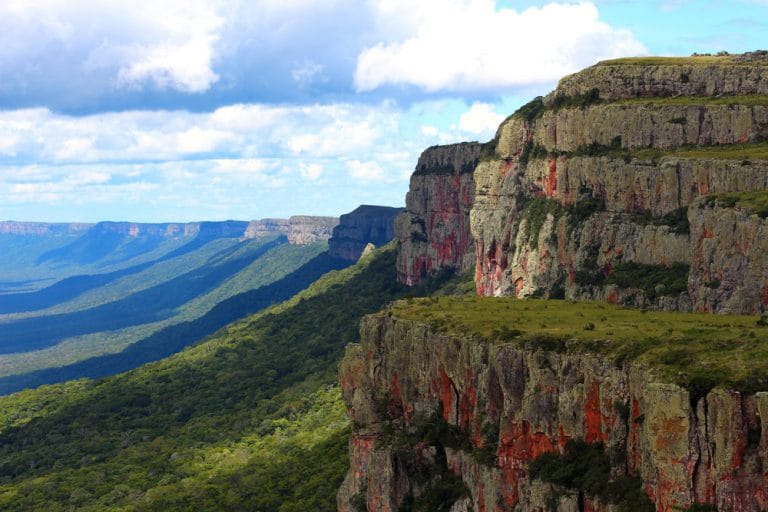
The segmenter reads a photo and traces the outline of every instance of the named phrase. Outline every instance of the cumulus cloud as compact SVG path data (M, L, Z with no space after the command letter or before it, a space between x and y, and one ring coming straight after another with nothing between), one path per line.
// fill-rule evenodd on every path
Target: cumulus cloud
M242 219L297 214L341 214L363 201L396 205L402 203L409 174L425 141L418 135L403 138L402 112L388 102L374 105L344 103L307 106L281 106L258 104L230 105L206 114L177 111L135 111L75 116L65 115L41 108L0 112L0 194L7 199L0 207L0 219L45 220L98 220L106 218L149 221L230 218ZM374 191L358 188L372 180L388 185ZM315 199L299 204L294 200L297 194ZM72 205L78 205L78 217L72 218ZM350 156L358 161L349 165ZM135 204L145 205L137 211Z
M421 9L411 10L412 3L404 0L386 0L378 3L379 15L403 20L409 29L407 36L395 41L378 43L364 49L359 55L354 79L357 91L370 91L386 85L413 85L427 91L500 90L551 82L598 60L646 53L647 49L628 31L614 28L600 20L597 8L593 3L567 4L554 3L519 11L508 8L497 9L494 0L456 0L447 2L434 0L419 2Z
M362 162L358 160L352 160L348 162L349 173L352 177L358 180L367 181L380 181L385 179L385 173L381 166L376 162L372 161L366 162Z
M14 1L0 3L0 73L6 78L0 89L11 95L35 92L35 88L58 87L60 91L77 93L76 87L92 93L99 88L113 91L122 87L141 89L148 86L160 89L172 89L186 93L206 92L219 77L212 69L216 45L225 20L219 13L221 6L218 1L192 0L181 4L173 0L158 0L138 6L130 0L114 0L107 2L92 0L37 0L27 2ZM31 91L20 90L23 83ZM42 83L46 79L53 84Z
M490 131L495 131L496 129L506 116L498 113L494 111L494 106L487 103L475 102L468 111L461 115L459 122L459 128L464 131L473 134L484 134Z
M323 165L316 163L307 164L306 162L301 162L299 166L301 177L305 179L310 181L314 181L318 179L322 176L323 172Z

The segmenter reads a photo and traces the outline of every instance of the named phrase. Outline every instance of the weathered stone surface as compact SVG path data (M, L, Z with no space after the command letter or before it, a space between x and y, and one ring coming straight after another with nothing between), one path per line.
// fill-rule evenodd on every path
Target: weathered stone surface
M288 238L289 243L299 245L307 245L318 241L329 240L332 234L334 227L338 225L339 219L335 217L311 216L293 216L288 219L290 227Z
M410 285L415 284L426 274L444 267L456 267L462 271L471 269L473 265L473 243L469 225L469 211L474 201L475 185L472 172L477 164L481 149L481 143L463 143L454 145L430 147L420 157L410 183L410 188L406 198L406 211L397 219L395 231L400 247L397 264L399 280Z
M243 236L244 239L258 239L277 234L288 235L290 232L290 224L288 219L261 219L250 221Z
M565 151L572 152L593 143L609 147L618 136L622 148L650 148L669 149L685 145L706 145L744 143L764 140L768 135L768 107L736 105L708 105L670 106L608 103L595 105L588 108L567 108L554 111L546 111L530 128L529 139L550 151ZM501 125L502 141L517 140L520 127L520 120L510 120ZM510 157L516 154L517 144L499 144L498 150L501 157Z
M547 103L553 101L556 94L571 96L588 93L593 87L599 90L601 98L608 99L643 97L696 96L732 96L758 94L768 94L768 66L765 62L747 63L733 65L725 62L721 64L715 63L699 64L694 59L693 63L667 64L631 64L611 65L610 61L596 65L561 79L556 90L546 98Z
M421 158L411 181L407 213L398 220L398 237L402 244L397 268L401 281L412 285L425 273L450 265L466 271L474 266L477 292L482 295L548 296L619 301L636 306L750 313L764 310L763 295L757 289L765 284L768 270L760 252L754 226L746 227L742 221L722 219L719 237L734 244L709 242L702 245L697 234L688 234L682 210L706 194L768 190L768 161L717 157L717 151L709 151L707 158L677 157L672 150L681 146L722 145L759 141L768 138L768 107L733 100L734 104L712 104L695 96L763 94L767 62L735 64L732 57L716 65L669 64L648 66L622 65L599 65L565 79L544 103L552 105L556 97L584 94L597 87L603 99L690 95L681 105L635 102L605 102L540 111L536 116L513 115L502 123L495 139L495 152L486 150L471 174L466 169L476 154L467 155L468 144L428 149ZM631 262L664 267L675 263L692 264L687 294L649 299L642 292L599 284L618 264ZM711 287L735 251L744 254L734 258L729 279L721 287ZM626 149L656 148L669 153L610 153L604 147L615 146ZM690 220L701 223L698 214L689 211ZM740 222L739 235L725 232L735 227ZM443 160L452 155L451 167ZM577 278L590 274L592 281Z
M268 219L253 220L248 224L241 238L248 239L255 239L277 235L284 235L288 237L289 243L297 245L307 245L317 241L328 240L331 236L333 228L338 225L339 219L335 217L311 216L293 216L288 219Z
M83 233L94 226L93 224L81 223L48 223L28 222L2 221L0 224L0 234L27 236L69 235L78 235Z
M384 206L362 205L349 213L342 215L338 224L333 230L333 234L329 241L329 251L331 255L350 261L358 261L368 243L378 246L384 245L394 238L394 231L395 219L404 209Z
M704 311L759 313L768 311L768 221L748 211L737 208L726 208L712 204L705 200L701 200L689 209L692 248L691 263L692 272L689 281L689 293L697 310Z
M384 434L385 428L403 432L418 416L441 410L445 421L462 429L475 447L483 447L488 424L496 427L496 463L480 463L471 450L446 449L449 471L463 480L471 495L456 505L456 510L489 511L493 510L540 511L555 500L558 510L612 511L612 506L578 496L528 478L527 464L542 453L562 450L569 438L604 444L612 459L612 474L639 475L658 512L670 512L696 502L717 505L718 510L757 511L768 508L768 479L762 468L766 464L768 432L768 394L746 395L718 388L694 402L684 388L656 381L641 365L620 367L600 356L525 350L502 344L492 344L471 338L451 337L434 332L426 325L380 314L364 318L361 327L361 344L349 347L341 368L341 386L355 428L351 443L351 467L339 496L339 510L350 510L353 495L363 499L370 510L396 510L415 485L413 471L404 465L402 458L410 449L417 460L430 460L421 446L393 446Z

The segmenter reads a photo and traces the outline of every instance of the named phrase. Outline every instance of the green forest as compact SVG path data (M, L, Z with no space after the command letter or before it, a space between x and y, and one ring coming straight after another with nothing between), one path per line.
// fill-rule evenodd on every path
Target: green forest
M261 510L266 511L335 510L335 494L346 470L349 427L336 383L336 369L346 343L357 341L359 318L406 294L406 288L395 281L395 250L389 245L344 270L330 272L294 298L230 325L195 345L168 358L113 377L51 385L0 398L0 509L12 511L49 510ZM407 289L409 295L433 292L438 285L453 287L461 280L444 273L417 289Z

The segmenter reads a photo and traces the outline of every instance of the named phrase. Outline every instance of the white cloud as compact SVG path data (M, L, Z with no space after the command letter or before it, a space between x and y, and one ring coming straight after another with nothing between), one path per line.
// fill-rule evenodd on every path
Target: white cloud
M316 163L308 164L302 161L299 166L300 173L301 177L307 180L312 181L318 180L322 175L324 170L322 165Z
M0 207L0 217L27 220L97 220L106 218L150 221L237 218L243 219L298 214L341 214L364 201L400 205L408 184L407 178L425 144L418 133L419 121L402 122L401 116L409 115L388 102L374 105L344 103L306 106L234 105L203 114L183 111L133 111L70 117L43 109L0 111L0 139L3 143L0 165L0 196L8 198ZM364 185L372 180L382 185L369 192ZM297 195L308 198L307 203L294 201ZM414 130L413 137L402 130Z
M166 45L141 48L137 50L131 62L120 68L117 75L117 84L134 87L148 79L161 89L173 88L183 92L197 93L206 91L214 82L218 81L219 76L211 70L210 64L212 51L209 38L198 38L180 45Z
M381 166L376 162L371 161L367 162L362 162L358 160L352 160L347 163L350 175L355 179L365 181L381 181L385 179L385 173Z
M496 9L494 0L463 0L418 2L422 9L410 10L413 3L400 0L387 0L378 3L380 15L402 20L410 29L408 36L396 41L379 43L366 48L359 54L354 82L358 91L370 91L386 85L415 85L427 91L454 90L496 90L554 82L564 75L575 71L598 60L647 53L646 48L628 31L616 29L601 21L596 7L593 3L567 4L550 3L540 8L532 7L521 12L508 8ZM425 8L430 15L424 15Z
M73 85L87 76L91 79L79 84L84 88L92 87L106 75L106 83L118 87L143 88L148 84L160 89L173 89L186 93L199 93L208 90L219 78L212 68L225 19L220 13L226 5L216 0L192 0L181 3L175 0L155 0L138 5L132 0L37 0L32 1L0 3L0 72L7 77L22 76L24 80L36 80L38 73L61 73L63 64ZM71 84L60 84L65 88Z
M298 83L301 86L306 86L317 80L322 80L323 78L322 74L324 70L324 66L314 62L306 62L300 66L295 68L291 71L291 75L294 81Z
M468 111L461 115L459 122L459 128L464 131L474 134L486 134L489 132L494 132L506 116L498 113L493 110L493 105L485 103L475 102Z
M211 152L227 143L231 143L235 137L234 133L220 130L212 130L195 126L177 135L177 147L179 152L187 154Z

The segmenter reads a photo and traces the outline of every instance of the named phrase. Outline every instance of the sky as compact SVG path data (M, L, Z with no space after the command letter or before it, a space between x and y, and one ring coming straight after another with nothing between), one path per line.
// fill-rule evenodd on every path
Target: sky
M402 206L418 156L428 146L472 140L488 141L506 116L535 96L552 91L559 78L607 58L768 49L768 0L718 1L693 0L560 2L499 0L55 0L0 0L0 220L67 222L125 221L170 222L343 214L362 204Z

